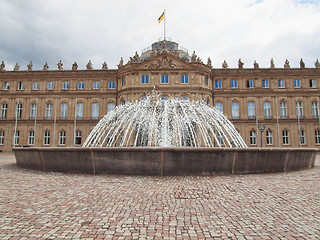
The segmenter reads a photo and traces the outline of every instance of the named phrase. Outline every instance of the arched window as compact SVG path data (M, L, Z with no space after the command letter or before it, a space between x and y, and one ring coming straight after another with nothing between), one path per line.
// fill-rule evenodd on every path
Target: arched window
M35 141L35 135L34 130L30 130L28 134L28 145L34 145Z
M50 143L50 131L48 130L47 129L44 133L44 140L43 144L45 145L49 145Z
M232 102L232 118L234 119L238 119L240 118L239 113L239 103L237 102Z
M267 130L266 133L266 141L267 145L273 145L273 139L272 130Z
M59 145L65 145L66 143L66 132L63 130L62 129L59 133Z
M81 136L82 134L80 130L77 130L75 134L75 145L81 145Z
M252 130L250 132L250 145L256 145L256 131Z

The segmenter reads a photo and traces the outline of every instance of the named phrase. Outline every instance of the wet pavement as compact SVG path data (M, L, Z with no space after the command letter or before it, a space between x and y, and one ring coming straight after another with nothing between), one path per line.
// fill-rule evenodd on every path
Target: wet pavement
M107 175L68 174L37 171L19 168L15 163L14 155L10 153L0 153L0 239L320 239L320 156L317 157L316 165L313 169L296 172L252 175L198 177L194 176L174 176L170 177Z

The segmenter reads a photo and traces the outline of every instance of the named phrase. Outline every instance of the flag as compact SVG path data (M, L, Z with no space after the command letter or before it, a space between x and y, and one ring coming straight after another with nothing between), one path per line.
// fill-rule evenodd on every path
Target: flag
M158 19L158 23L159 23L164 19L165 15L164 11L162 14Z

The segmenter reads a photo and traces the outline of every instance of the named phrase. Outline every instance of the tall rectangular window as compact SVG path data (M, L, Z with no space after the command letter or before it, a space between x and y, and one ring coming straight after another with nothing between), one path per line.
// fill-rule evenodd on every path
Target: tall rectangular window
M287 119L288 115L287 117L287 106L286 102L280 102L280 118L283 119Z
M108 103L107 113L112 113L114 109L115 105L114 103Z
M63 81L62 90L68 90L69 88L69 81Z
M59 134L59 145L65 145L66 141L66 132L64 131L60 131Z
M0 145L4 145L4 131L0 130Z
M22 116L22 103L17 103L16 106L16 117L15 115L16 119L20 120Z
M49 81L47 84L47 90L54 90L54 82L53 81Z
M287 130L283 130L282 133L283 146L284 145L289 145L289 132Z
M239 119L239 103L237 102L232 102L232 118L235 119Z
M125 77L122 77L121 80L121 86L125 86L126 85L126 81Z
M34 82L33 82L32 86L32 90L39 90L39 83L40 82L36 81Z
M13 140L14 144L14 145L18 145L19 143L19 137L20 133L19 130L15 130L17 131L14 131L14 142Z
M141 84L149 84L149 75L141 75Z
M320 130L315 130L315 142L316 144L320 144Z
M93 81L93 90L99 90L100 88L100 81Z
M33 130L31 130L30 132L29 130L28 139L28 145L34 145L35 141L35 134Z
M217 112L223 113L223 103L219 102L216 103L216 109L219 111Z
M295 79L294 82L294 88L301 88L300 79Z
M303 118L303 109L302 102L298 101L296 103L296 112L297 118Z
M273 145L273 140L272 131L271 130L267 130L266 133L266 141L267 145Z
M9 90L10 88L10 82L4 82L3 85L3 90Z
M222 80L215 80L215 88L217 89L221 89L222 87Z
M316 80L315 79L311 79L310 78L309 83L310 88L316 88Z
M236 80L231 80L231 88L234 89L238 88L238 81Z
M306 144L305 135L305 131L304 130L300 130L299 133L299 137L300 145L305 145Z
M52 104L51 103L47 103L46 106L45 119L49 120L52 119Z
M264 102L264 115L265 119L270 119L272 118L271 113L271 103L269 102Z
M254 84L253 80L247 80L247 88L254 88Z
M256 145L256 131L250 131L250 145Z
M161 75L161 84L169 84L169 75Z
M91 118L94 119L98 119L99 117L99 104L97 103L93 103L92 106L92 114Z
M108 89L115 89L115 81L109 81L108 84Z
M63 119L67 119L68 108L68 104L66 103L62 103L61 106L61 113L60 118Z
M37 110L37 104L36 103L32 103L31 106L30 115L30 119L35 119L36 118Z
M84 90L85 86L85 83L83 81L79 81L81 82L78 82L77 87L78 90Z
M1 106L1 112L0 119L2 120L6 120L7 115L7 111L8 105L5 103L4 102Z
M77 103L76 112L76 118L77 120L81 120L83 117L83 103Z
M269 80L262 80L262 87L265 88L269 88Z
M207 75L205 78L205 85L207 85L208 87L209 83L209 77Z
M220 145L221 146L225 145L224 144L224 136L222 132L218 131L217 130L217 134L216 134L218 142Z
M75 140L75 145L81 145L81 131L77 130L79 131L76 131Z
M18 90L24 90L24 82L18 82Z
M254 119L256 118L255 113L255 103L253 102L248 102L248 118L250 119Z
M50 143L50 131L48 130L47 129L44 133L44 140L43 144L45 145L49 145Z
M318 102L312 102L312 110L313 118L318 118L319 116L319 109Z
M181 74L181 84L188 84L189 82L188 75L187 74L183 74L182 76Z
M279 80L278 81L278 88L285 88L285 80L281 79Z

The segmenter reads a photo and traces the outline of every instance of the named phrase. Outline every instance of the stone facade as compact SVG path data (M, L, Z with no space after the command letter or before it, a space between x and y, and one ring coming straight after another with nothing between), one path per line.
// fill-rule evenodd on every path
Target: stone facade
M315 147L320 148L320 123L319 112L320 80L320 68L261 68L257 65L253 68L243 68L233 69L226 66L220 69L212 69L210 59L206 65L194 54L190 57L186 51L176 48L179 45L168 42L164 44L153 44L158 49L149 49L140 56L136 53L125 65L122 59L117 69L109 70L105 67L100 70L88 68L84 70L77 69L69 70L62 69L50 70L6 71L5 65L0 73L0 150L9 152L14 145L39 147L80 146L96 124L108 111L112 111L115 106L127 101L139 100L155 88L165 96L173 96L205 101L209 104L220 108L234 124L244 139L248 146L259 147L261 143L259 124L266 124L262 137L262 146L275 147ZM19 133L19 138L14 139L14 132L16 128ZM22 110L16 111L17 105ZM299 141L299 132L301 136Z

